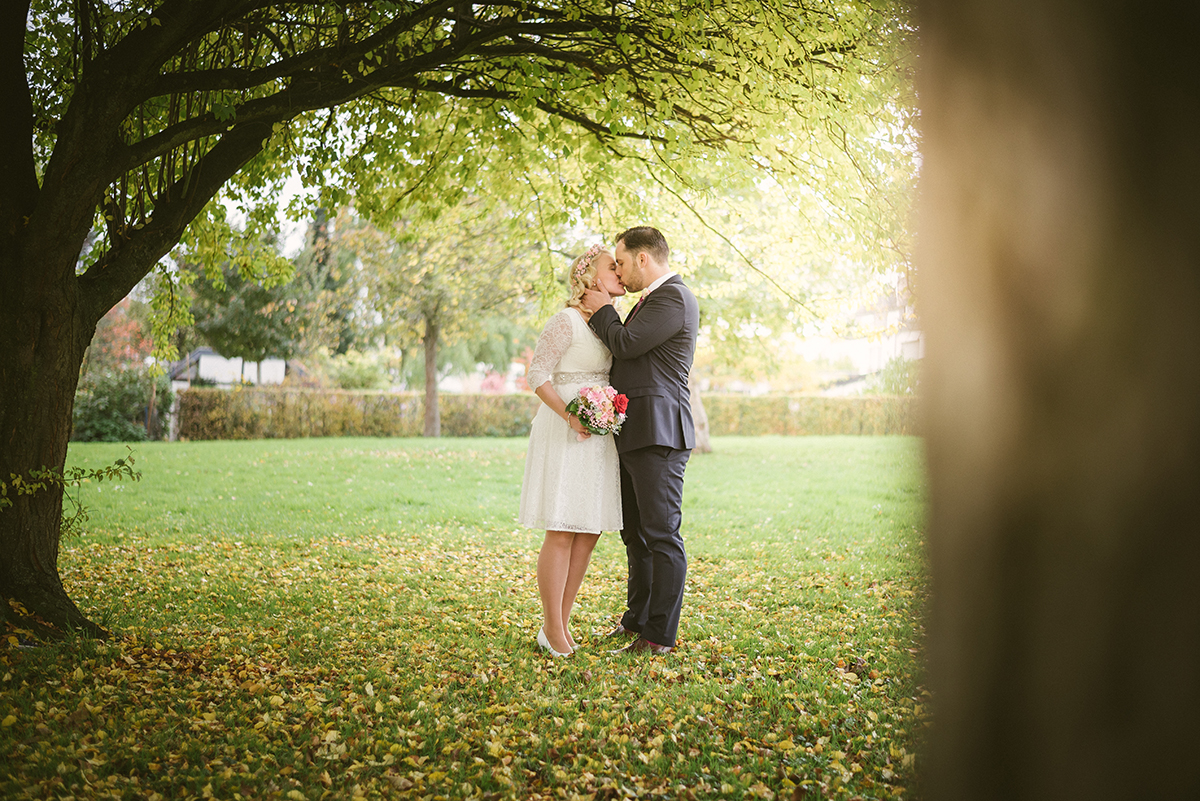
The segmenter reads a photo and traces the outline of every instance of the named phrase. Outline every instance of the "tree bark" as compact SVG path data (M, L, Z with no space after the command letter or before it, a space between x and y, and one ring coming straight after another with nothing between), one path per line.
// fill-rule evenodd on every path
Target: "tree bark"
M6 3L0 12L0 100L11 116L0 132L0 276L0 480L10 485L5 500L12 504L0 509L0 618L16 614L6 601L14 600L34 616L20 616L22 624L44 631L76 628L102 637L105 631L90 623L65 593L57 567L61 529L62 487L51 482L29 495L14 491L12 479L30 480L32 471L47 469L60 473L64 467L75 391L84 354L100 315L89 315L74 282L75 260L80 247L64 246L61 240L72 232L59 229L51 242L30 235L44 195L38 183L31 147L33 111L23 57L24 31L29 2Z
M428 437L440 437L440 416L438 402L437 351L440 328L435 317L431 315L425 318L425 330L423 338L425 379L424 426L423 436Z
M689 375L689 393L695 433L695 446L692 453L711 453L712 449L707 414L700 393L699 387L693 376Z
M62 517L62 486L51 482L31 494L14 494L12 476L30 481L32 471L49 469L61 476L65 463L74 397L83 357L95 329L95 321L85 322L75 312L76 304L70 287L54 286L50 277L59 271L33 269L21 274L31 279L8 285L0 296L0 381L5 400L0 406L0 479L9 483L8 499L13 505L0 510L0 599L14 599L35 616L33 623L44 635L53 631L39 624L37 618L60 631L79 629L96 636L105 636L104 630L89 622L67 595L57 569Z
M157 377L151 375L150 386L150 394L146 422L147 438L151 440L157 440L158 434L157 391Z
M924 409L930 489L929 550L933 578L928 655L934 713L926 794L934 800L1200 798L1200 776L1191 762L1200 745L1200 411L1200 74L1194 63L1198 7L1179 5L1165 18L1132 1L1094 5L1063 0L927 0L921 5L923 163L919 247L919 294L928 341Z
M63 475L75 392L84 355L101 317L127 294L178 241L183 230L223 184L261 149L271 127L261 123L233 126L174 187L144 227L118 230L108 252L82 275L76 275L77 260L103 197L106 175L123 144L118 133L122 104L137 70L120 71L107 92L82 82L61 124L55 149L39 186L29 145L30 97L22 59L24 13L21 2L0 6L0 98L16 118L22 144L0 157L0 251L0 480L10 485L6 498L13 504L0 510L0 601L7 616L10 598L30 613L22 622L53 638L72 628L99 637L108 633L88 620L66 594L57 569L61 533L62 487L51 483L31 494L16 494L12 488L14 476L25 482L38 470ZM137 46L127 38L123 52L143 57Z

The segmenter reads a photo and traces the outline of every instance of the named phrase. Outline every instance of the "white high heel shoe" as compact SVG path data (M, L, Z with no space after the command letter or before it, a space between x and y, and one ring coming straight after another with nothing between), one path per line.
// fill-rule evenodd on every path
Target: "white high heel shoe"
M564 653L556 651L550 643L544 632L544 627L539 629L537 640L539 646L550 654L552 658L563 658L571 656L570 652Z

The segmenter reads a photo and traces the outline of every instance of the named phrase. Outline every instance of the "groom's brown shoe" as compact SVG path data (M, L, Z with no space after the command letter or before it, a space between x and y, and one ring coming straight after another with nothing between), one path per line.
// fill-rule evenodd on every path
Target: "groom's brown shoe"
M608 633L605 637L610 639L619 637L636 638L640 636L640 632L638 632L627 629L622 625L618 624L615 629Z
M613 654L631 654L646 653L656 656L664 656L669 654L673 651L673 647L657 644L640 637L636 640L623 648L610 652Z

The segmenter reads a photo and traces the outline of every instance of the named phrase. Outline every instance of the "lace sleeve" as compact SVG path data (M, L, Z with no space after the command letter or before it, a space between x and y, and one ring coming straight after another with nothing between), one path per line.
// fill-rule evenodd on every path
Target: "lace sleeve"
M549 320L538 340L527 376L527 382L531 390L535 390L549 380L556 366L572 342L572 330L569 319L561 311Z

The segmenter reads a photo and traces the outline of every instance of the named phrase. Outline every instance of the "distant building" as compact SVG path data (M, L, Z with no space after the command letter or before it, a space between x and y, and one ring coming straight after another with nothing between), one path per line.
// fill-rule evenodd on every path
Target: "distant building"
M187 388L195 384L222 387L257 383L259 378L259 364L238 358L227 358L215 353L209 346L195 349L183 359L173 364L170 373L173 389ZM282 359L265 359L261 366L261 382L264 386L282 384L286 373L286 361Z

